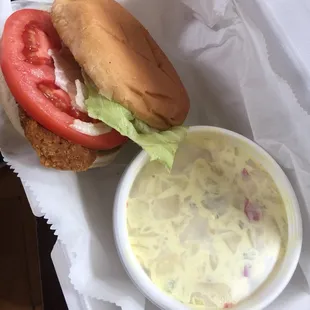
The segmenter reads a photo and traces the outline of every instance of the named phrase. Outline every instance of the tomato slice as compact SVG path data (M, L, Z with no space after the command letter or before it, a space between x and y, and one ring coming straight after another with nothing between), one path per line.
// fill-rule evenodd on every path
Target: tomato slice
M7 20L4 29L1 42L0 59L1 68L9 88L16 100L26 112L30 116L44 127L54 133L74 143L82 145L91 149L110 149L118 146L126 142L127 138L121 135L113 129L109 132L98 136L91 136L81 133L70 127L76 118L87 122L97 122L85 114L75 109L71 106L71 102L68 94L64 91L55 85L55 75L53 61L48 52L49 49L59 51L61 48L61 41L55 29L52 24L50 16L48 12L31 9L25 9L14 12Z

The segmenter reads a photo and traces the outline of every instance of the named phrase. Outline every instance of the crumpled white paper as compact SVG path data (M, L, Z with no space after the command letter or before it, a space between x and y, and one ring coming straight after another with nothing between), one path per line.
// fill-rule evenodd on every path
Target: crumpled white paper
M231 129L253 139L268 151L281 165L289 177L297 194L303 217L305 235L310 235L310 144L308 137L310 130L310 117L300 105L288 84L276 74L275 63L270 61L264 38L250 17L256 1L240 0L210 0L206 1L174 0L124 0L120 2L144 24L173 62L189 93L191 100L191 110L186 124L197 125L214 125ZM59 238L66 246L73 259L70 277L75 288L84 295L116 303L126 310L134 310L145 309L145 300L132 284L122 268L115 249L112 232L112 206L114 193L121 173L137 151L133 145L128 145L113 164L108 167L77 174L46 169L40 166L37 158L29 144L15 132L1 109L0 116L0 146L4 156L36 198L42 211L52 224ZM303 272L310 283L310 243L304 242L300 263ZM291 288L292 294L287 290L286 296L270 306L270 309L284 309L298 294ZM0 27L8 14L10 7L7 0L0 0ZM6 100L8 93L0 80L0 100ZM298 287L303 287L301 272Z

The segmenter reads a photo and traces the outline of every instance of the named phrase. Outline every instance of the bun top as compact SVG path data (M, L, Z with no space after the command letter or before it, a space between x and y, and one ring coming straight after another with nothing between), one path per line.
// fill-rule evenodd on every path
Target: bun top
M185 89L176 71L166 56L145 28L127 11L119 4L113 0L55 0L51 10L52 21L65 45L70 49L75 59L98 87L100 94L122 105L132 112L136 117L154 128L163 130L183 123L189 110L189 99Z

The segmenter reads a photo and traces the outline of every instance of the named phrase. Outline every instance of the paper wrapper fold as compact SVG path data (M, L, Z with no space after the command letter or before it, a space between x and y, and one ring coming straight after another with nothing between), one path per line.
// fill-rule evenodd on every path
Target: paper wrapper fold
M191 100L191 110L186 124L195 125L213 125L228 128L253 139L271 154L283 168L290 179L298 197L303 217L304 235L310 235L310 123L310 117L301 106L296 98L297 91L277 74L284 71L277 61L271 61L275 55L270 55L263 34L256 26L259 7L255 1L240 0L184 1L169 0L128 0L121 3L144 24L170 58L178 71L189 93ZM0 120L0 146L6 161L18 174L37 201L42 212L49 221L59 238L65 245L74 258L70 276L73 285L81 294L115 303L125 309L139 310L145 308L145 300L130 281L124 271L118 258L113 240L112 227L112 211L114 195L121 173L139 149L130 144L123 149L116 162L107 167L77 174L50 170L40 166L38 159L32 149L22 136L18 134L1 109ZM304 242L300 263L303 272L309 283L310 277L310 242ZM0 27L12 9L8 0L1 0L0 7ZM0 91L0 100L13 100L2 80ZM17 2L14 9L21 7ZM32 1L31 6L37 5Z

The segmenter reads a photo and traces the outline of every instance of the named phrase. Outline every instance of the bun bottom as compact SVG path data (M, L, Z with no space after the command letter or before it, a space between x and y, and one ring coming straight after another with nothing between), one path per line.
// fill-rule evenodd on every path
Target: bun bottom
M120 148L111 153L107 154L104 153L99 151L96 158L94 162L89 168L90 169L104 167L112 163L120 152Z
M0 90L2 94L4 97L2 101L1 99L1 103L5 113L12 124L13 126L20 135L24 136L24 132L20 122L19 113L19 108L15 101L14 97L12 96L8 87L4 79L2 72L0 70Z

